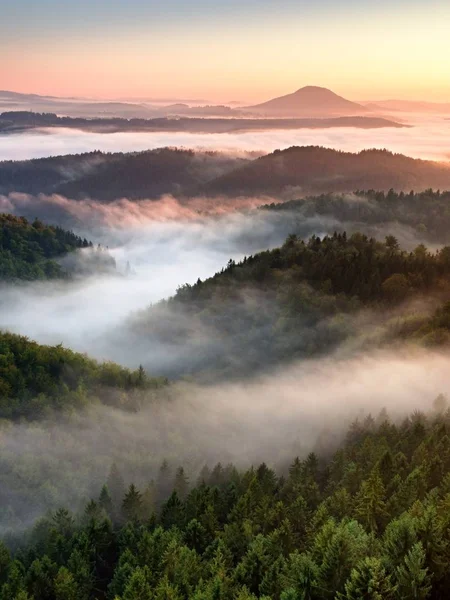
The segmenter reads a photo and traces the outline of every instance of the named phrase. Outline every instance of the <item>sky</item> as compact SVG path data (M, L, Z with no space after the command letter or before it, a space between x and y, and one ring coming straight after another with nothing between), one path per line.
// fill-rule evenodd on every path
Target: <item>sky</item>
M244 101L254 102L291 92L305 85L322 85L353 100L403 98L450 102L450 38L447 31L450 18L450 0L230 0L219 2L215 0L76 0L0 0L0 89L63 96L79 96L97 98L199 98L214 102Z

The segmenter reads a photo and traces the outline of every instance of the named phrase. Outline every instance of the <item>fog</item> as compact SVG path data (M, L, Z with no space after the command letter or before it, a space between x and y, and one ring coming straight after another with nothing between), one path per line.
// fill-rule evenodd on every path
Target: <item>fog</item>
M158 203L144 204L133 213L126 202L109 206L93 203L82 208L94 217L91 226L86 225L75 231L109 247L109 252L116 260L117 272L109 275L96 275L69 283L40 282L29 284L3 286L0 302L0 326L25 335L44 343L58 343L91 353L99 358L118 359L117 349L109 346L108 337L135 311L174 293L179 284L191 283L211 275L225 266L229 259L239 260L245 255L279 244L285 237L284 231L277 227L277 220L267 220L264 215L251 213L246 214L234 213L201 217L190 209L180 207L177 220L167 215L177 206L172 199ZM126 362L131 365L140 363L137 355L130 355ZM72 203L74 208L80 204Z
M404 119L413 126L409 128L399 128L363 129L356 128L306 129L291 131L246 132L227 134L196 134L169 132L135 132L95 133L61 128L36 130L18 134L0 135L0 160L19 160L98 150L113 152L137 151L170 146L209 149L228 151L255 151L268 152L289 147L293 145L321 145L331 148L354 152L369 148L385 148L416 158L445 161L450 160L448 141L450 134L450 121L439 115L404 115L400 113L395 116L396 121Z
M29 337L41 343L62 345L87 353L100 360L113 360L135 369L141 363L154 374L179 375L192 359L191 339L184 340L175 348L162 345L151 336L131 336L130 326L136 313L175 293L179 285L205 279L222 269L230 259L237 261L254 253L281 245L291 232L303 238L345 230L349 232L361 230L381 238L390 233L396 235L405 248L410 249L424 241L410 228L392 222L370 227L360 223L344 223L319 215L306 217L285 211L261 211L254 207L273 201L269 198L215 199L213 204L205 198L197 198L184 205L170 196L157 201L131 202L125 199L105 205L94 201L74 201L58 196L36 198L21 194L14 194L8 197L0 197L0 210L73 228L76 233L102 246L115 260L117 269L74 278L71 282L39 282L2 285L0 301L0 327ZM349 195L349 202L367 202ZM82 264L85 251L81 251L79 259Z
M347 223L319 215L258 210L258 206L275 201L269 197L226 199L193 198L186 202L166 195L159 200L132 202L125 198L106 204L90 200L77 201L61 196L0 195L0 210L64 226L104 247L116 264L116 270L75 277L70 281L3 284L0 290L0 327L47 344L61 344L102 360L114 360L133 368L143 363L150 374L174 374L174 383L151 398L139 413L129 413L93 404L84 413L32 423L0 423L0 476L6 473L11 507L0 515L0 527L13 528L29 524L44 511L64 504L76 511L91 496L97 495L115 461L127 480L144 487L155 476L164 457L175 467L183 463L192 483L204 464L233 462L242 467L263 462L282 468L295 457L316 449L326 455L340 442L351 419L372 412L375 416L384 406L397 419L416 409L428 409L438 393L450 394L450 358L444 354L401 348L391 351L370 352L358 339L359 333L377 336L379 321L370 311L347 316L350 332L356 334L322 358L286 361L284 368L272 363L269 351L262 369L241 380L211 379L209 384L194 383L182 375L186 366L212 349L227 353L220 340L208 338L208 332L196 330L170 347L142 330L135 336L139 312L173 294L180 285L209 277L233 260L282 244L289 233L297 233L300 237L321 236L337 230L362 231L380 238L393 233L407 250L422 242L432 249L437 248L411 228L394 222L370 226L364 223ZM318 144L349 150L380 146L421 158L448 159L448 132L436 118L410 129L382 130L336 130L198 136L179 134L95 134L63 130L0 137L0 158L26 158L92 150L134 150L171 145L245 151L281 148L296 144ZM270 299L251 296L255 309L273 310ZM348 202L368 202L349 193ZM234 351L235 365L247 358ZM83 250L77 259L88 261ZM292 335L303 336L301 328ZM175 316L167 311L168 321Z
M92 407L89 412L64 420L7 426L1 430L2 466L14 461L14 470L7 475L13 505L26 521L31 520L47 508L54 508L63 504L75 511L92 496L97 496L113 461L119 466L127 484L132 481L142 487L155 477L162 460L167 459L173 468L183 464L192 484L203 466L232 462L242 468L265 461L271 466L284 468L298 455L303 457L310 451L317 451L323 456L334 450L352 421L372 413L374 417L385 407L392 419L401 419L415 410L430 410L434 399L441 393L449 393L449 356L422 352L389 354L377 352L348 360L332 357L300 363L266 377L262 376L248 382L200 387L193 384L180 384L169 390L168 395L152 403L135 415L104 407ZM41 484L31 497L17 495L21 489L21 473L26 469L31 485ZM8 523L0 523L8 529L14 526L14 517L10 514Z

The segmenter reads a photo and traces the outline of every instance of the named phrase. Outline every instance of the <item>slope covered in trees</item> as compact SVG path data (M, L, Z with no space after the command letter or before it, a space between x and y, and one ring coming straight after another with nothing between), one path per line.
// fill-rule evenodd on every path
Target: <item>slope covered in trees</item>
M8 161L0 162L0 193L22 192L33 194L47 194L58 193L74 198L90 197L102 201L110 201L124 197L133 199L158 197L163 194L177 194L183 191L196 190L199 185L246 162L244 159L234 158L218 152L201 152L164 148L156 150L134 153L109 153L95 152L77 155L60 156L26 161Z
M48 346L40 345L21 336L0 331L0 419L36 419L53 414L64 413L82 409L88 405L97 402L130 410L138 409L143 399L141 391L156 389L166 383L164 379L150 378L141 367L134 372L110 362L100 363L85 356L60 346Z
M348 236L344 233L321 238L314 236L306 242L292 234L282 247L248 257L238 264L230 261L226 268L209 279L180 287L174 297L158 304L141 314L132 323L136 345L160 344L173 359L171 376L189 372L228 375L244 375L294 360L328 352L347 340L357 341L358 345L381 344L406 339L427 344L447 342L449 338L448 325L443 317L431 318L433 310L448 310L439 306L450 300L450 247L445 247L434 254L421 245L411 252L401 250L396 239L388 235L384 244L359 233ZM433 337L438 320L440 333ZM422 304L413 304L420 299Z
M384 150L365 150L356 154L319 147L307 146L303 147L293 147L264 156L254 161L216 179L205 186L205 194L224 194L251 195L257 194L274 195L284 194L290 198L297 194L310 194L346 191L350 192L359 189L374 189L387 191L392 188L398 191L408 191L412 189L419 191L429 188L450 189L450 166L446 164L414 159Z
M178 468L174 477L167 479L168 463L162 463L159 479L143 491L131 484L126 491L121 473L114 465L98 499L92 499L80 515L61 508L39 522L26 541L15 547L14 553L1 545L0 599L69 600L107 599L114 600L233 600L302 600L376 600L445 600L449 590L450 530L449 524L450 415L441 396L429 414L416 412L402 421L391 421L386 411L353 423L346 438L333 455L320 447L302 459L295 458L287 469L276 471L263 464L241 472L231 465L204 468L196 484L190 485L183 467ZM161 503L163 486L170 497Z
M63 277L65 273L56 260L68 253L81 248L88 248L92 246L87 240L79 237L74 234L59 227L47 226L36 219L32 224L24 218L0 213L0 280L25 280L48 279Z
M411 192L407 193L402 192L398 193L392 189L387 192L370 190L366 191L360 191L350 194L327 194L263 206L261 209L277 213L289 213L289 218L293 220L293 229L309 217L330 218L341 223L344 228L350 225L367 229L373 226L377 227L390 224L398 224L412 228L416 234L432 243L448 244L450 240L450 192L434 191L430 189L420 193Z
M0 193L60 194L77 199L89 197L106 202L125 197L131 199L156 198L166 193L179 196L212 195L236 196L241 195L286 196L290 199L299 194L311 194L372 189L387 191L392 188L398 191L423 190L430 188L450 189L450 166L436 162L419 160L382 150L367 150L356 154L319 147L305 146L280 151L252 160L215 152L200 152L168 148L128 154L96 152L23 161L0 161Z

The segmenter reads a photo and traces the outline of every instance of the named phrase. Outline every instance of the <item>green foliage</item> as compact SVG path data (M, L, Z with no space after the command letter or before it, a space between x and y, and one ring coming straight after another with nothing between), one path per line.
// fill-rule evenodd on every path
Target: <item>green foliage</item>
M209 279L181 286L174 297L153 306L136 317L133 326L134 333L175 348L181 343L193 351L184 353L178 369L202 376L246 375L250 372L305 357L328 353L346 340L364 347L386 346L397 340L433 345L450 344L450 308L446 302L450 296L450 273L449 246L433 253L420 246L411 252L401 250L394 236L388 236L384 244L357 232L348 237L344 232L321 238L314 236L306 242L290 235L282 247L244 258L239 264L231 260L226 267ZM418 315L412 303L425 294L436 309Z
M68 276L56 260L66 254L80 248L87 248L93 245L86 240L79 237L74 234L59 227L47 226L36 219L33 223L29 223L25 218L0 213L0 281L23 280L54 279Z
M219 464L211 470L203 469L199 485L189 485L183 469L176 470L186 486L184 498L173 492L150 521L142 517L144 494L133 484L125 492L122 478L116 466L112 467L107 486L101 488L100 501L87 504L93 516L86 520L61 509L39 522L11 556L4 546L0 547L0 599L29 598L36 600L86 600L94 598L113 600L197 599L352 600L446 600L449 587L448 562L450 558L449 498L450 494L450 453L441 453L450 423L450 414L441 399L429 415L412 415L400 425L391 422L385 410L377 419L368 418L352 426L334 456L321 457L314 454L295 459L282 476L263 464L243 472ZM109 518L114 496L121 490L123 511L113 527ZM438 454L443 465L438 478L429 467ZM151 493L158 498L165 483L163 478L150 486Z
M21 417L36 419L48 415L51 411L67 412L83 408L96 399L101 402L130 410L137 410L142 402L142 396L140 392L157 389L165 384L165 380L147 377L141 370L131 371L113 363L99 363L79 353L74 352L61 346L44 346L31 341L24 337L8 333L0 332L0 418L15 419Z

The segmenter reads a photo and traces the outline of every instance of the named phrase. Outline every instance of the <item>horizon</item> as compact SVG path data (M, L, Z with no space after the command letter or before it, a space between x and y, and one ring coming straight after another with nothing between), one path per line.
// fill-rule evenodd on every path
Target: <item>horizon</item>
M24 91L16 89L0 89L0 94L5 93L20 94L26 96L35 96L49 99L79 101L112 102L128 103L133 104L145 103L149 104L154 103L181 103L194 105L198 104L207 105L214 102L206 98L195 97L195 93L188 98L182 96L176 97L169 97L159 96L148 97L144 96L138 97L128 96L96 96L44 94L37 93L33 90L28 90ZM329 91L350 101L356 103L368 104L379 102L405 102L442 105L450 105L450 95L448 101L430 100L423 97L395 97L387 93L377 98L373 97L369 98L357 98L349 97L339 93L327 85L311 84L307 84L290 91L285 90L277 92L271 97L259 98L254 104L261 103L287 95L292 95L306 88L317 88L323 90ZM223 100L217 101L216 105L231 105L235 104L241 106L251 105L251 101L232 99L227 101Z
M126 98L200 98L212 103L226 103L236 100L252 104L290 93L305 85L324 85L339 95L357 102L393 99L450 103L450 83L446 74L449 55L446 26L450 19L450 5L443 0L378 2L346 0L338 6L331 0L315 2L286 0L282 2L248 0L244 3L233 0L222 6L212 6L204 0L196 0L188 5L180 0L170 0L161 8L155 1L132 0L128 3L84 0L69 6L53 0L36 3L29 0L20 0L4 7L0 27L0 51L9 58L0 67L0 83L4 90L58 97L80 97L98 100Z

